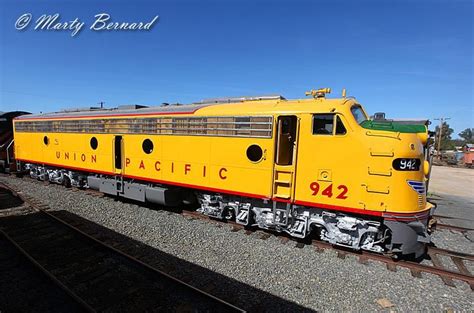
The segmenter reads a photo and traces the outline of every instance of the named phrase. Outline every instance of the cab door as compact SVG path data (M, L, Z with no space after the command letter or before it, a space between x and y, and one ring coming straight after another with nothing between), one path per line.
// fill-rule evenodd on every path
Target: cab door
M297 147L299 128L299 119L293 115L288 116L279 116L277 120L277 128L275 162L273 180L273 197L275 200L292 201L294 198L296 170L296 166Z
M117 174L122 174L123 166L123 155L124 151L123 146L123 137L121 136L114 136L114 151L113 156L114 154L114 161L113 159L114 165L114 172Z

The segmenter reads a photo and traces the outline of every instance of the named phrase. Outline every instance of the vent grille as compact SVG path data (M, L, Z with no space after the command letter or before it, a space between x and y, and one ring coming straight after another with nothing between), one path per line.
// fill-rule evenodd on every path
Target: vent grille
M272 138L273 118L270 116L228 116L224 117L165 117L161 118L119 119L64 120L44 121L15 121L15 132L64 133L96 133L129 134L151 134L174 135L229 136L243 137Z

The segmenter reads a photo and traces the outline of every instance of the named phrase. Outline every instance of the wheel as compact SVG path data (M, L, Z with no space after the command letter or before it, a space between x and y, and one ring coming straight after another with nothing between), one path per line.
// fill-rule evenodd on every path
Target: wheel
M397 261L401 259L401 257L400 253L396 253L389 252L385 253L384 254L384 255L390 257L392 260Z
M63 182L63 186L67 187L65 188L70 188L71 186L71 181L69 177L65 176L64 177Z
M235 221L235 211L234 209L230 207L226 207L224 210L223 214L222 216L224 220L229 221Z

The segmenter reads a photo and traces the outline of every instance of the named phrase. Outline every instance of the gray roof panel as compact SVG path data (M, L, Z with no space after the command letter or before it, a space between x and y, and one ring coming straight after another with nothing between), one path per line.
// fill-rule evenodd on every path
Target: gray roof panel
M96 117L111 117L125 115L146 115L177 114L184 114L188 113L191 114L201 108L208 106L209 105L199 105L194 104L190 105L173 105L163 106L147 107L135 109L131 106L121 106L121 108L105 109L97 109L80 111L66 112L64 111L51 113L33 114L25 116L21 116L17 118L18 120L25 119L37 119L46 118L44 119L71 118Z

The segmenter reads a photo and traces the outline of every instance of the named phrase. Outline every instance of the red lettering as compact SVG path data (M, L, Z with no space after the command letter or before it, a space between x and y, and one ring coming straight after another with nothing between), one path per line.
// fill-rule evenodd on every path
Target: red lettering
M127 168L130 163L132 161L128 158L126 158L125 164Z
M206 177L206 166L203 166L203 177Z
M160 167L158 167L162 164L161 163L160 161L156 161L155 164L155 169L156 171L160 171Z
M92 163L96 163L96 155L91 155L91 161Z
M345 199L347 198L346 193L348 192L348 188L344 185L340 185L336 188L339 190L342 190L342 192L335 198L340 199Z
M74 153L74 160L76 160L76 153Z
M65 152L64 155L66 160L70 159L69 158L69 152Z
M81 155L81 159L83 162L87 159L86 158L85 154L83 154Z
M226 176L225 175L224 177L223 172L227 172L227 169L225 168L221 168L219 171L219 177L223 180L224 180L228 177Z
M190 170L191 169L191 165L189 164L185 164L185 175L187 175L187 174Z
M56 153L56 157L59 159L60 158L60 154L61 154L58 150Z
M174 164L172 161L171 166L171 172L174 173Z
M310 188L312 191L312 195L314 196L318 194L320 187L320 186L317 182L313 182L310 184Z
M336 188L341 191L336 197L338 199L347 199L346 193L347 195L348 190L347 186L344 185L340 185ZM312 182L311 184L310 182L310 187L313 196L317 195L320 189L320 185L316 182ZM322 192L321 194L328 197L332 197L333 193L332 188L333 188L333 184L331 184L325 188Z
M328 197L332 197L333 193L332 192L332 184L331 184L323 190L322 195L324 195Z
M145 166L143 160L141 160L139 167L139 169L145 169Z

